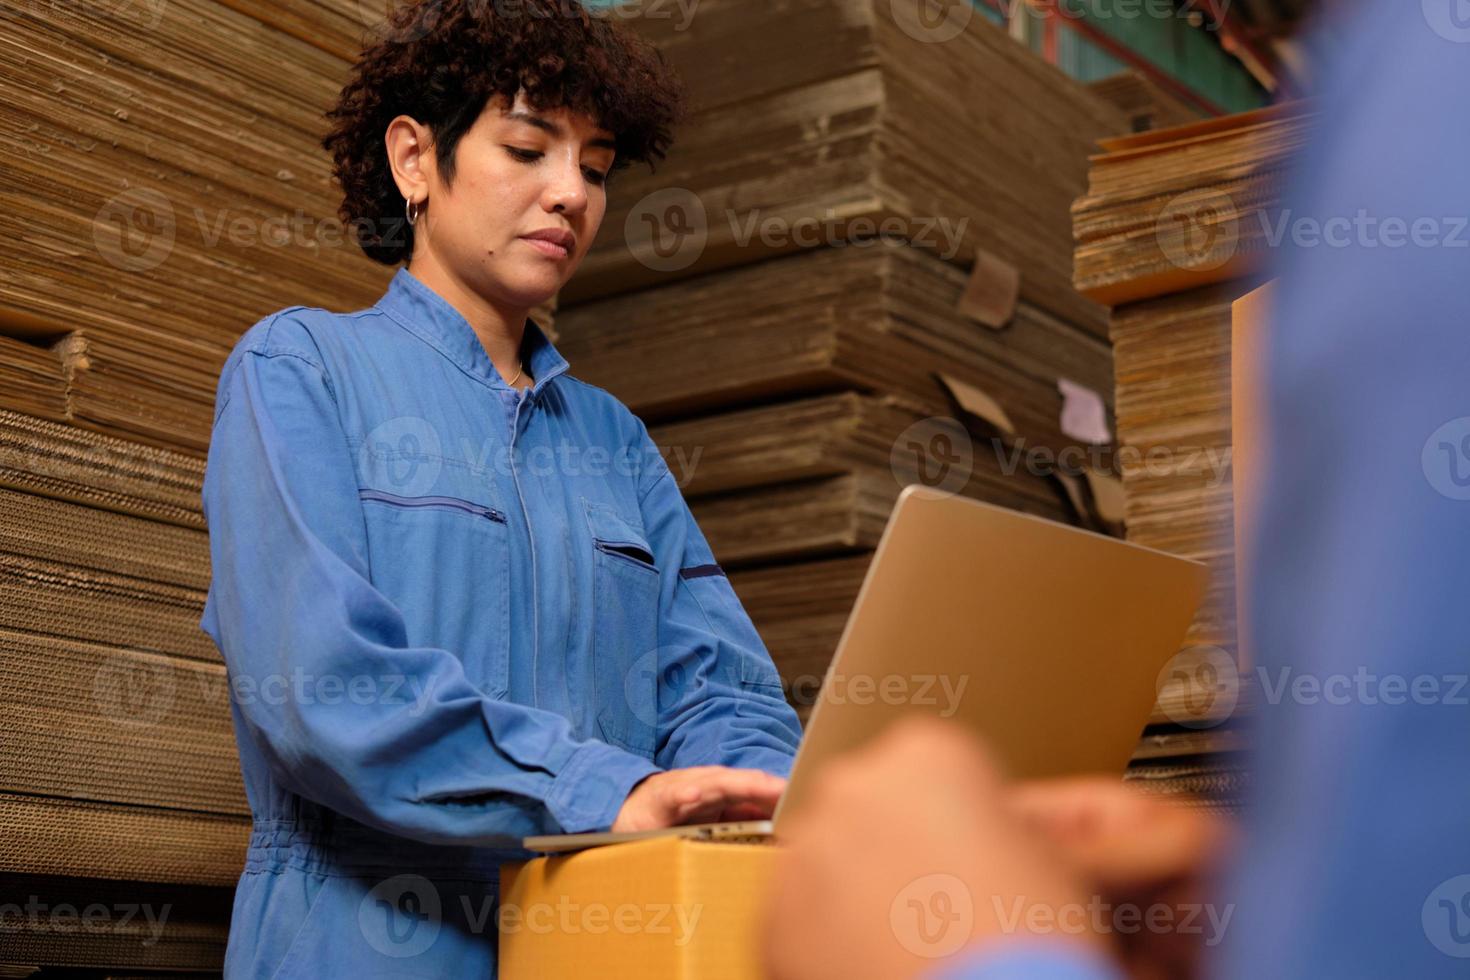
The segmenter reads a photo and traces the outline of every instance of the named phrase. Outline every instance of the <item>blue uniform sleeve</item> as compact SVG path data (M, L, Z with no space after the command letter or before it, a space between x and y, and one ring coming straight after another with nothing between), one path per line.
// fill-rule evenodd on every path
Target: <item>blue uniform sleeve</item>
M1099 952L1084 948L1073 941L1017 938L997 941L969 952L962 953L937 965L924 975L924 980L1124 980L1124 975L1113 962Z
M1470 302L1470 188L1465 169L1470 140L1463 113L1470 77L1470 26L1449 2L1419 6L1385 0L1362 5L1348 34L1323 38L1336 51L1312 148L1298 164L1283 217L1293 230L1279 251L1266 398L1271 423L1263 510L1248 578L1260 706L1254 737L1263 750L1248 820L1250 842L1232 897L1239 908L1222 977L1464 977L1470 951L1470 787L1465 761L1470 732L1465 586L1470 577Z
M655 761L665 769L712 765L758 769L788 777L801 735L799 718L784 697L780 677L769 654L697 524L673 476L641 421L637 422L644 466L641 475L641 512L658 567L662 570L657 659L659 725Z
M378 829L427 842L515 846L526 835L608 829L633 785L658 769L646 760L600 741L576 739L567 720L558 714L485 696L466 676L454 651L408 644L403 614L368 578L366 533L354 467L330 380L305 327L280 318L258 324L238 346L222 371L203 490L213 574L201 625L214 639L227 662L237 714L282 787ZM335 698L240 696L241 691L289 690L292 677L334 679L346 691L362 677L379 681L371 689L422 692L413 697Z

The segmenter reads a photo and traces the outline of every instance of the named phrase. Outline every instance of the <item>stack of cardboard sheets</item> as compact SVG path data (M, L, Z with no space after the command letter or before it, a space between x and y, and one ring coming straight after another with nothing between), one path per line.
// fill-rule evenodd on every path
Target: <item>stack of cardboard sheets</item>
M1290 153L1309 137L1312 116L1303 106L1287 105L1107 142L1095 161L1088 194L1076 204L1078 287L1111 305L1119 458L1126 494L1128 539L1205 562L1211 570L1210 588L1179 655L1167 671L1151 728L1135 760L1132 776L1148 789L1187 794L1203 792L1221 806L1236 805L1247 780L1240 753L1255 691L1249 683L1249 656L1238 643L1232 408L1232 305L1261 283L1273 227L1280 223L1279 194Z
M648 16L629 21L658 44L689 83L696 110L656 173L630 172L613 181L603 233L561 298L561 347L577 375L614 393L649 424L708 539L781 670L791 699L803 715L814 697L889 513L903 485L925 482L1044 517L1081 523L1094 500L1077 500L1026 453L1096 450L1098 478L1106 477L1113 376L1104 312L1070 285L1070 203L1084 191L1086 158L1097 138L1128 132L1127 116L1035 56L979 15L925 25L880 0L798 0L769 7L708 0L691 20ZM1096 424L1087 432L1064 420L1064 387L1090 392Z
M224 664L198 623L209 578L208 544L199 502L204 464L192 456L133 443L0 409L0 628L6 652L0 667L6 750L0 757L0 875L28 883L49 903L59 894L97 894L126 887L135 896L165 896L186 887L198 900L152 944L111 933L99 946L80 930L33 929L22 920L5 923L7 957L31 950L25 962L101 966L209 967L219 961L227 918L204 914L227 900L241 865L250 825L231 728Z
M1104 304L1115 306L1249 275L1279 229L1278 215L1271 211L1283 171L1292 155L1307 138L1312 116L1297 105L1275 107L1102 142L1104 152L1093 158L1086 195L1072 206L1076 239L1076 287Z
M63 422L66 417L66 397L63 365L56 351L49 345L0 336L0 405L38 417Z
M351 0L257 4L188 0L166 4L20 4L0 10L0 131L0 234L15 244L0 274L0 335L50 346L67 333L82 333L67 349L68 420L82 427L203 455L212 421L213 381L240 332L261 317L292 303L349 312L369 305L381 294L393 271L364 257L336 212L341 199L319 141L328 127L322 113L334 100L368 29L388 7ZM22 390L3 405L56 419L55 395L44 405L29 404ZM538 322L549 323L550 307L538 312ZM0 375L0 396L14 383Z
M344 59L223 3L194 0L169 5L25 5L4 14L0 40L0 126L11 136L0 143L0 231L17 243L6 264L0 331L13 336L49 336L84 329L91 347L88 370L102 376L78 388L79 418L124 433L145 404L157 406L137 427L150 440L176 433L179 445L197 453L208 439L214 378L240 331L293 296L303 303L350 311L372 302L391 273L353 247L335 213L339 199L318 141L325 125L321 113L347 76Z
M1022 269L1020 295L1039 307L1101 337L1106 328L1105 310L1072 289L1069 207L1085 185L1087 156L1096 138L1128 132L1127 117L1018 44L965 3L934 23L889 0L796 0L759 7L739 0L707 0L688 18L660 8L628 21L656 42L687 81L697 112L658 171L619 174L600 238L562 297L567 304L733 266L887 228L967 270L981 251Z
M344 311L362 308L380 295L392 272L361 255L335 214L340 197L319 141L327 125L321 113L338 93L369 24L387 8L354 0L183 1L165 4L9 4L0 11L0 230L13 245L0 272L0 628L7 652L0 665L0 716L7 746L0 756L0 872L8 888L48 906L124 902L170 911L156 936L146 920L98 931L89 923L7 918L0 925L0 970L41 966L122 970L218 970L249 824L236 756L222 662L198 623L210 572L200 493L218 370L241 332L265 314L295 303Z
M1130 121L1130 131L1135 133L1184 125L1199 120L1202 114L1195 106L1136 70L1126 70L1088 84L1091 91L1124 112Z

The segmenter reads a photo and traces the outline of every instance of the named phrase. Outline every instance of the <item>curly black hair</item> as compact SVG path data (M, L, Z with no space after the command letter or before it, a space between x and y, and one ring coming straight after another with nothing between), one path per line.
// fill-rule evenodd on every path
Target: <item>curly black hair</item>
M453 184L457 145L496 94L511 102L523 88L528 105L539 112L563 108L588 116L615 135L616 151L612 174L636 162L662 160L672 140L671 131L687 111L683 82L656 47L607 15L591 12L577 0L415 0L394 9L376 37L365 47L335 105L325 114L334 124L321 144L334 158L334 175L345 194L338 212L367 256L390 267L408 260L413 250L413 228L405 221L403 201L392 178L384 138L389 121L403 113L430 127L442 180Z

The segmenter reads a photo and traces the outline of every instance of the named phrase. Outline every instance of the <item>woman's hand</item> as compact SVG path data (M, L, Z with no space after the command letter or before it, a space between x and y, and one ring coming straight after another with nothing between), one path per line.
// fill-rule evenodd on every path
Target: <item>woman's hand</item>
M638 783L628 796L610 830L616 832L651 830L691 823L766 819L770 817L786 785L787 779L754 769L741 769L718 766L705 766L671 770L650 775Z

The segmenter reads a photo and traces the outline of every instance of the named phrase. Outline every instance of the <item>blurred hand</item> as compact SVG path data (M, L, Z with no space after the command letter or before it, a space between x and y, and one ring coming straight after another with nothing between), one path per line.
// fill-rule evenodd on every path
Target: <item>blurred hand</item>
M816 980L822 978L893 980L917 976L968 946L1042 933L1051 941L1107 952L1109 942L1089 929L1086 888L1069 864L1049 854L1046 841L1009 804L1001 772L984 747L960 726L920 715L898 721L872 743L831 763L817 775L810 796L781 828L781 856L767 897L764 943L765 968L772 980Z
M1117 930L1117 950L1131 977L1141 980L1197 977L1205 951L1220 940L1229 920L1230 908L1208 903L1217 891L1214 880L1236 848L1236 830L1227 819L1144 794L1115 779L1098 777L1038 782L1017 786L1009 796L1013 811L1054 845L1056 854L1113 909L1123 906L1168 911L1168 927L1148 928L1143 915L1138 931Z
M616 832L650 830L691 823L769 819L786 785L787 779L758 770L711 766L669 770L651 775L640 781L629 794L610 830Z

